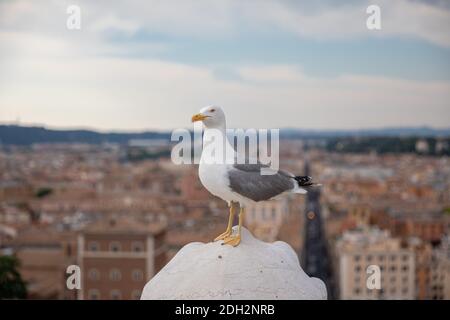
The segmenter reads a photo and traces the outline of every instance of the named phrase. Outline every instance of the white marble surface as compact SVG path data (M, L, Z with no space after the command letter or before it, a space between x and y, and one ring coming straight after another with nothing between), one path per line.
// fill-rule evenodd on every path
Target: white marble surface
M206 243L191 243L183 247L165 267L152 279L145 285L141 298L145 300L150 299L327 299L326 285L320 279L308 277L302 269L297 256L293 249L285 242L266 243L256 239L252 235L247 229L243 229L241 244L236 247L221 245L222 241Z

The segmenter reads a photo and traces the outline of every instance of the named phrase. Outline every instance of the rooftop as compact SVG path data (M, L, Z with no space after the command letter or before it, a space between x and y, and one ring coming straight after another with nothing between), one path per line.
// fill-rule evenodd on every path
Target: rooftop
M108 234L121 234L125 233L142 234L151 234L156 235L162 232L166 227L165 223L159 222L154 222L150 223L138 220L134 218L123 216L118 216L114 217L110 217L106 219L102 219L87 226L83 231L83 233Z

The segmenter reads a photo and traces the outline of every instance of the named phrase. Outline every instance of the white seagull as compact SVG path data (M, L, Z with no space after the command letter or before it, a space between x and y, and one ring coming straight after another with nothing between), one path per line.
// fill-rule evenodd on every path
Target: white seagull
M203 149L199 166L199 178L204 187L211 193L227 202L230 209L228 225L226 231L217 237L214 241L223 240L223 244L238 245L241 239L241 228L246 206L254 202L270 200L286 192L297 193L307 193L307 188L318 185L313 183L310 176L296 176L286 171L278 170L274 175L261 175L261 169L269 166L258 163L254 164L236 164L236 152L228 140L226 134L226 121L224 111L218 106L209 106L202 109L192 117L192 122L202 121L205 128L203 139ZM232 161L223 161L218 163L211 160L211 154L205 152L205 148L219 136L223 142L223 151L227 158L231 157ZM238 231L238 235L232 235L232 226L237 205L240 209Z

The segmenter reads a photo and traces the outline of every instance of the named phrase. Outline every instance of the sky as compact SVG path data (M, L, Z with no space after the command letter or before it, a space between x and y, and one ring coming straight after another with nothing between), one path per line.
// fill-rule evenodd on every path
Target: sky
M190 117L205 105L219 105L225 110L229 127L250 128L355 129L415 126L450 127L450 1L389 0L307 1L256 0L242 1L224 0L220 1L200 0L160 1L0 0L0 123L36 124L59 128L91 128L101 130L166 130L191 127ZM381 30L369 30L366 25L368 5L379 5L381 12ZM80 7L81 29L67 29L67 7L74 4Z

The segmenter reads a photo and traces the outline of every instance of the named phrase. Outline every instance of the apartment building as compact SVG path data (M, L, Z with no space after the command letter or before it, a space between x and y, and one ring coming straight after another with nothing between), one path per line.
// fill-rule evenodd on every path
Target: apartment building
M415 295L415 266L414 251L408 248L401 247L400 239L391 237L388 231L375 228L364 228L344 232L343 236L336 242L335 249L335 264L338 270L337 275L339 287L339 294L341 299L414 299ZM374 266L379 268L380 282L380 288L375 288L367 285L368 278L372 275L370 266Z
M258 238L264 241L272 242L276 240L280 228L289 213L289 201L287 197L283 197L278 199L269 201L258 202L246 207L245 224L254 234Z
M431 267L430 266L429 285L429 290L430 294L429 299L438 300L450 300L450 238L444 237L440 246L433 251L433 255L430 261Z
M133 299L139 299L144 285L166 264L165 226L161 224L148 224L125 217L105 219L88 227L78 235L78 263L82 272L82 287L78 294L78 299L122 299L126 300Z

